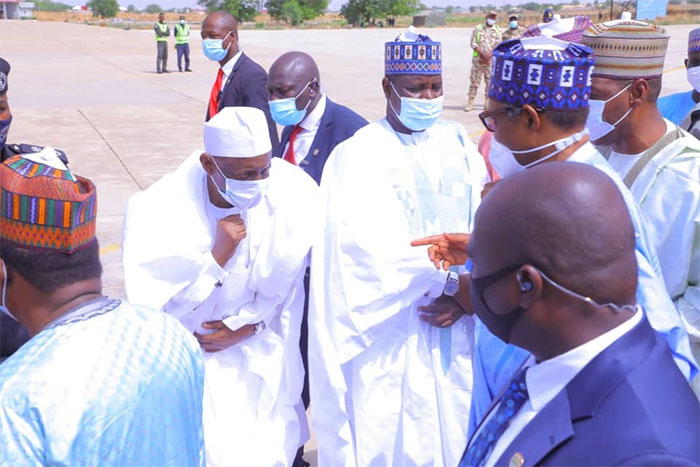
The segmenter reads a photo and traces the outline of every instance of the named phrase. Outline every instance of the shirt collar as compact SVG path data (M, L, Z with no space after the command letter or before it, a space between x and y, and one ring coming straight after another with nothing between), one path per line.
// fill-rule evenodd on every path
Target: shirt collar
M242 54L242 50L239 50L226 64L221 67L226 77L228 77L231 73L235 65L240 58Z
M309 113L299 125L305 130L313 132L319 128L321 120L325 111L327 97L323 94L315 107L312 112Z
M526 383L530 402L534 410L539 410L550 401L590 362L598 355L641 322L643 314L642 309L638 308L631 318L607 332L561 355L534 365L527 369L526 376Z

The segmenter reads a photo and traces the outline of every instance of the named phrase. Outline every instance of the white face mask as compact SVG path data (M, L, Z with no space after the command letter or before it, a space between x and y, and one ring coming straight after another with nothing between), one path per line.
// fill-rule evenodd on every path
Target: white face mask
M631 106L625 114L624 114L613 124L606 122L603 118L603 114L606 104L620 95L632 85L630 84L605 101L589 99L589 114L587 118L586 127L588 130L592 141L596 141L602 138L614 130L619 123L629 115L632 110Z
M242 210L247 210L252 208L259 204L262 199L263 194L267 191L269 184L269 178L246 181L227 178L223 173L212 156L214 164L219 172L225 180L225 188L222 190L217 184L217 188L222 197L230 204Z
M491 18L487 18L486 20L486 24L489 26L491 26L495 25L496 21L496 20Z
M700 66L696 66L687 69L687 79L695 91L700 93Z
M3 276L3 282L2 291L0 297L0 312L4 313L14 320L18 321L14 315L10 312L6 305L7 282L8 282L6 265L3 260L2 264Z
M503 178L541 163L556 156L570 146L582 140L587 134L587 129L567 137L531 149L515 151L509 149L494 138L491 143L491 151L489 155L489 160L494 167ZM513 154L525 154L537 151L551 146L554 146L554 151L540 158L525 165L520 164Z

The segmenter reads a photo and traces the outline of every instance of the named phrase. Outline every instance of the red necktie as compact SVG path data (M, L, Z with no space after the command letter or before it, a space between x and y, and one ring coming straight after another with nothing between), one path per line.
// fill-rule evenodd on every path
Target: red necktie
M284 159L292 164L296 165L296 159L294 151L294 143L298 134L304 129L300 126L295 126L291 132L289 139L288 146L287 150L284 156Z
M211 90L209 103L208 110L209 118L211 118L218 113L219 101L219 96L221 92L222 84L224 73L222 68L220 68L217 75L216 79L213 85Z

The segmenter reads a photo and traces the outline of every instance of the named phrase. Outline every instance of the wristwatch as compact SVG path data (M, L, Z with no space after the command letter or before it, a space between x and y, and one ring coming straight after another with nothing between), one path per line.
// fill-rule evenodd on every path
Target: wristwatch
M266 327L265 323L262 321L259 322L254 324L254 335L257 335L261 333Z
M443 292L444 295L453 296L458 292L459 288L459 275L453 271L448 271L448 275Z

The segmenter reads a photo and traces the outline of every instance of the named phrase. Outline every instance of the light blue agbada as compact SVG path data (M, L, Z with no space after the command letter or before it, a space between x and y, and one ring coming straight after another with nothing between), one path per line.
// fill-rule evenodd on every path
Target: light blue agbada
M678 93L662 97L657 100L657 107L662 116L677 125L680 125L688 114L692 111L696 104L692 97L693 90L685 92Z
M679 316L664 286L657 257L643 227L642 216L631 194L619 177L589 141L576 151L568 160L593 166L606 173L616 184L622 193L629 210L636 233L636 254L639 270L639 280L637 299L653 327L664 336L682 373L690 380L697 374L697 368L691 354L687 334L681 324ZM473 433L479 422L486 414L494 398L498 396L502 388L511 380L530 354L522 348L507 344L492 334L481 321L477 320L475 330L476 350L474 364L474 385L470 418L469 433Z
M132 306L117 300L102 298L87 303L50 324L0 365L0 466L62 465L143 466L149 465L194 466L203 465L203 441L201 404L203 388L203 370L201 352L195 340L176 319L166 314Z

